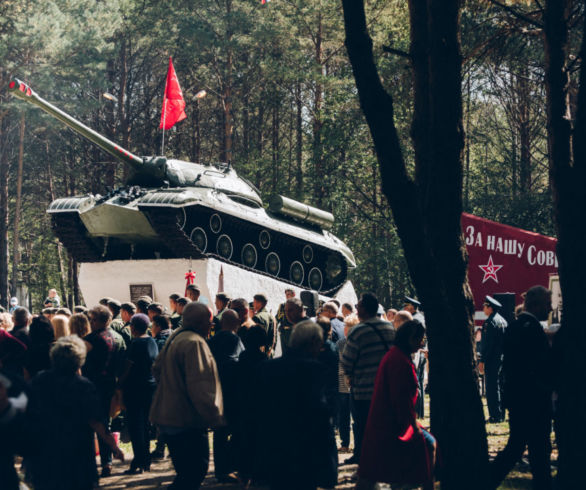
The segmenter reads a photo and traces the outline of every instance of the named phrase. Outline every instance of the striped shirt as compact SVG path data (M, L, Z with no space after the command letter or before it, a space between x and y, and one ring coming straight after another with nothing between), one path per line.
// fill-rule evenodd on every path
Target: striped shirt
M347 340L344 336L335 343L338 349L340 360L338 364L339 393L350 394L350 388L346 382L344 372L342 367L341 360Z
M345 374L351 378L353 397L358 400L370 400L373 394L375 379L379 365L383 357L393 344L396 332L390 323L376 318L371 318L354 327L349 334L341 360L341 364Z

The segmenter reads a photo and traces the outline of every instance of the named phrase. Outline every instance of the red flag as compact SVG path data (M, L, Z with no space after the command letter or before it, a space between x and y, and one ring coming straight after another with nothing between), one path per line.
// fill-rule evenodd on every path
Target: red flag
M170 56L168 71L166 81L161 120L160 129L167 130L174 126L177 122L181 121L187 117L184 111L185 103L179 83L172 63L172 59Z

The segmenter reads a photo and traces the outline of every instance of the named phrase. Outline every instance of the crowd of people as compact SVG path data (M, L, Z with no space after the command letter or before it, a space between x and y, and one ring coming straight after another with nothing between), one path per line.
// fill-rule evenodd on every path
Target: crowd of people
M41 314L31 316L23 306L12 310L10 328L0 327L0 431L3 442L0 451L0 475L5 489L19 488L19 475L14 466L14 455L22 455L21 475L37 489L93 488L99 483L94 440L97 435L102 478L112 475L112 457L125 459L111 432L112 417L122 420L131 440L133 457L124 473L130 475L150 470L151 460L164 458L167 449L176 474L171 489L199 488L209 467L209 430L213 431L214 475L219 482L248 486L256 482L277 489L333 488L337 484L339 452L349 454L342 464L358 464L356 488L371 489L378 482L417 485L433 489L438 441L417 419L423 416L428 367L424 317L418 301L407 296L402 310L384 309L373 293L363 293L356 305L333 300L307 309L291 289L274 317L267 309L267 297L259 292L250 301L219 292L215 299L215 313L201 301L199 287L189 285L184 296L171 294L168 307L145 296L124 304L108 296L91 309L76 306L73 312L61 306L53 289ZM518 382L527 366L511 360L519 335L534 335L534 346L547 354L536 326L543 318L547 296L541 289L528 291L525 309L515 324L508 327L497 313L499 303L487 296L483 355L492 423L502 420L499 395L493 393L495 367L488 367L491 351L504 356L508 382L519 395L508 405L512 435L506 449L493 461L491 474L496 488L529 443L531 464L542 466L535 480L548 482L549 454L541 439L538 444L519 415L529 399L545 407L546 392L519 391ZM533 414L545 433L547 417ZM156 439L155 449L150 452L151 439Z

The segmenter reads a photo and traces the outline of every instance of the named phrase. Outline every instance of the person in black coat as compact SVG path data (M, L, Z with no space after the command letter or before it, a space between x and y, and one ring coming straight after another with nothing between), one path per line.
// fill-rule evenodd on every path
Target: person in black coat
M552 486L550 462L551 445L550 440L552 417L552 371L550 346L543 327L540 322L546 320L551 309L551 291L541 286L533 286L527 293L525 299L525 309L507 329L504 337L503 360L505 405L509 411L510 436L506 446L497 456L490 466L491 483L490 488L496 488L520 459L527 445L533 480L533 488L537 490L550 490Z
M266 352L267 336L265 329L258 324L248 329L246 337L246 348L239 356L236 378L236 401L238 409L236 413L234 424L237 451L236 466L243 485L249 484L254 475L255 452L257 436L255 424L257 418L256 407L257 402L258 372L259 367L268 357Z
M160 353L172 332L173 328L173 317L164 314L154 317L151 326L151 333L158 347ZM164 436L158 431L157 438L156 447L150 455L151 459L163 459L165 455L165 440ZM177 318L182 319L179 314ZM175 324L179 324L177 320ZM173 294L170 298L174 296Z
M235 415L239 408L236 403L237 395L236 375L239 355L244 351L244 346L240 338L236 333L240 326L239 316L236 311L224 308L219 325L222 330L216 331L215 335L208 340L208 344L216 362L222 387L226 426L215 429L213 438L214 452L215 475L219 482L233 482L237 480L232 473L235 468L235 447L233 439Z
M125 370L120 378L119 383L123 391L129 433L133 449L134 457L126 474L134 474L150 470L150 435L149 412L156 385L155 379L152 373L152 365L159 351L156 341L148 335L149 318L143 314L136 314L131 318L130 325L132 338L127 353Z
M31 435L30 462L33 483L36 490L59 490L63 489L92 490L97 482L97 476L94 439L94 430L116 457L123 461L124 457L112 436L101 421L99 394L91 381L77 374L86 359L86 349L83 341L76 336L67 336L59 339L51 349L50 355L52 366L49 370L42 371L33 378L30 385L30 395L26 413L28 429Z
M294 325L290 339L288 352L282 357L267 361L259 367L259 376L257 406L257 426L258 435L256 455L259 475L267 481L272 490L312 490L319 486L329 488L337 484L337 452L333 426L325 395L326 381L323 365L317 359L323 343L323 330L311 320Z
M14 454L24 455L28 444L24 436L25 432L26 422L24 413L28 399L24 380L13 373L4 369L0 360L0 442L0 485L3 490L18 490L20 486L19 478L14 465Z

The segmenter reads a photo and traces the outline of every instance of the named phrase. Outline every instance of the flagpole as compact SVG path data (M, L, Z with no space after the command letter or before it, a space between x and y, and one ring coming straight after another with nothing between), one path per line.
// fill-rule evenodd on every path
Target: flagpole
M167 99L166 94L165 92L164 99L164 107L163 122L163 126L162 131L163 129L162 139L162 143L161 156L164 156L164 139L166 120L166 111Z

